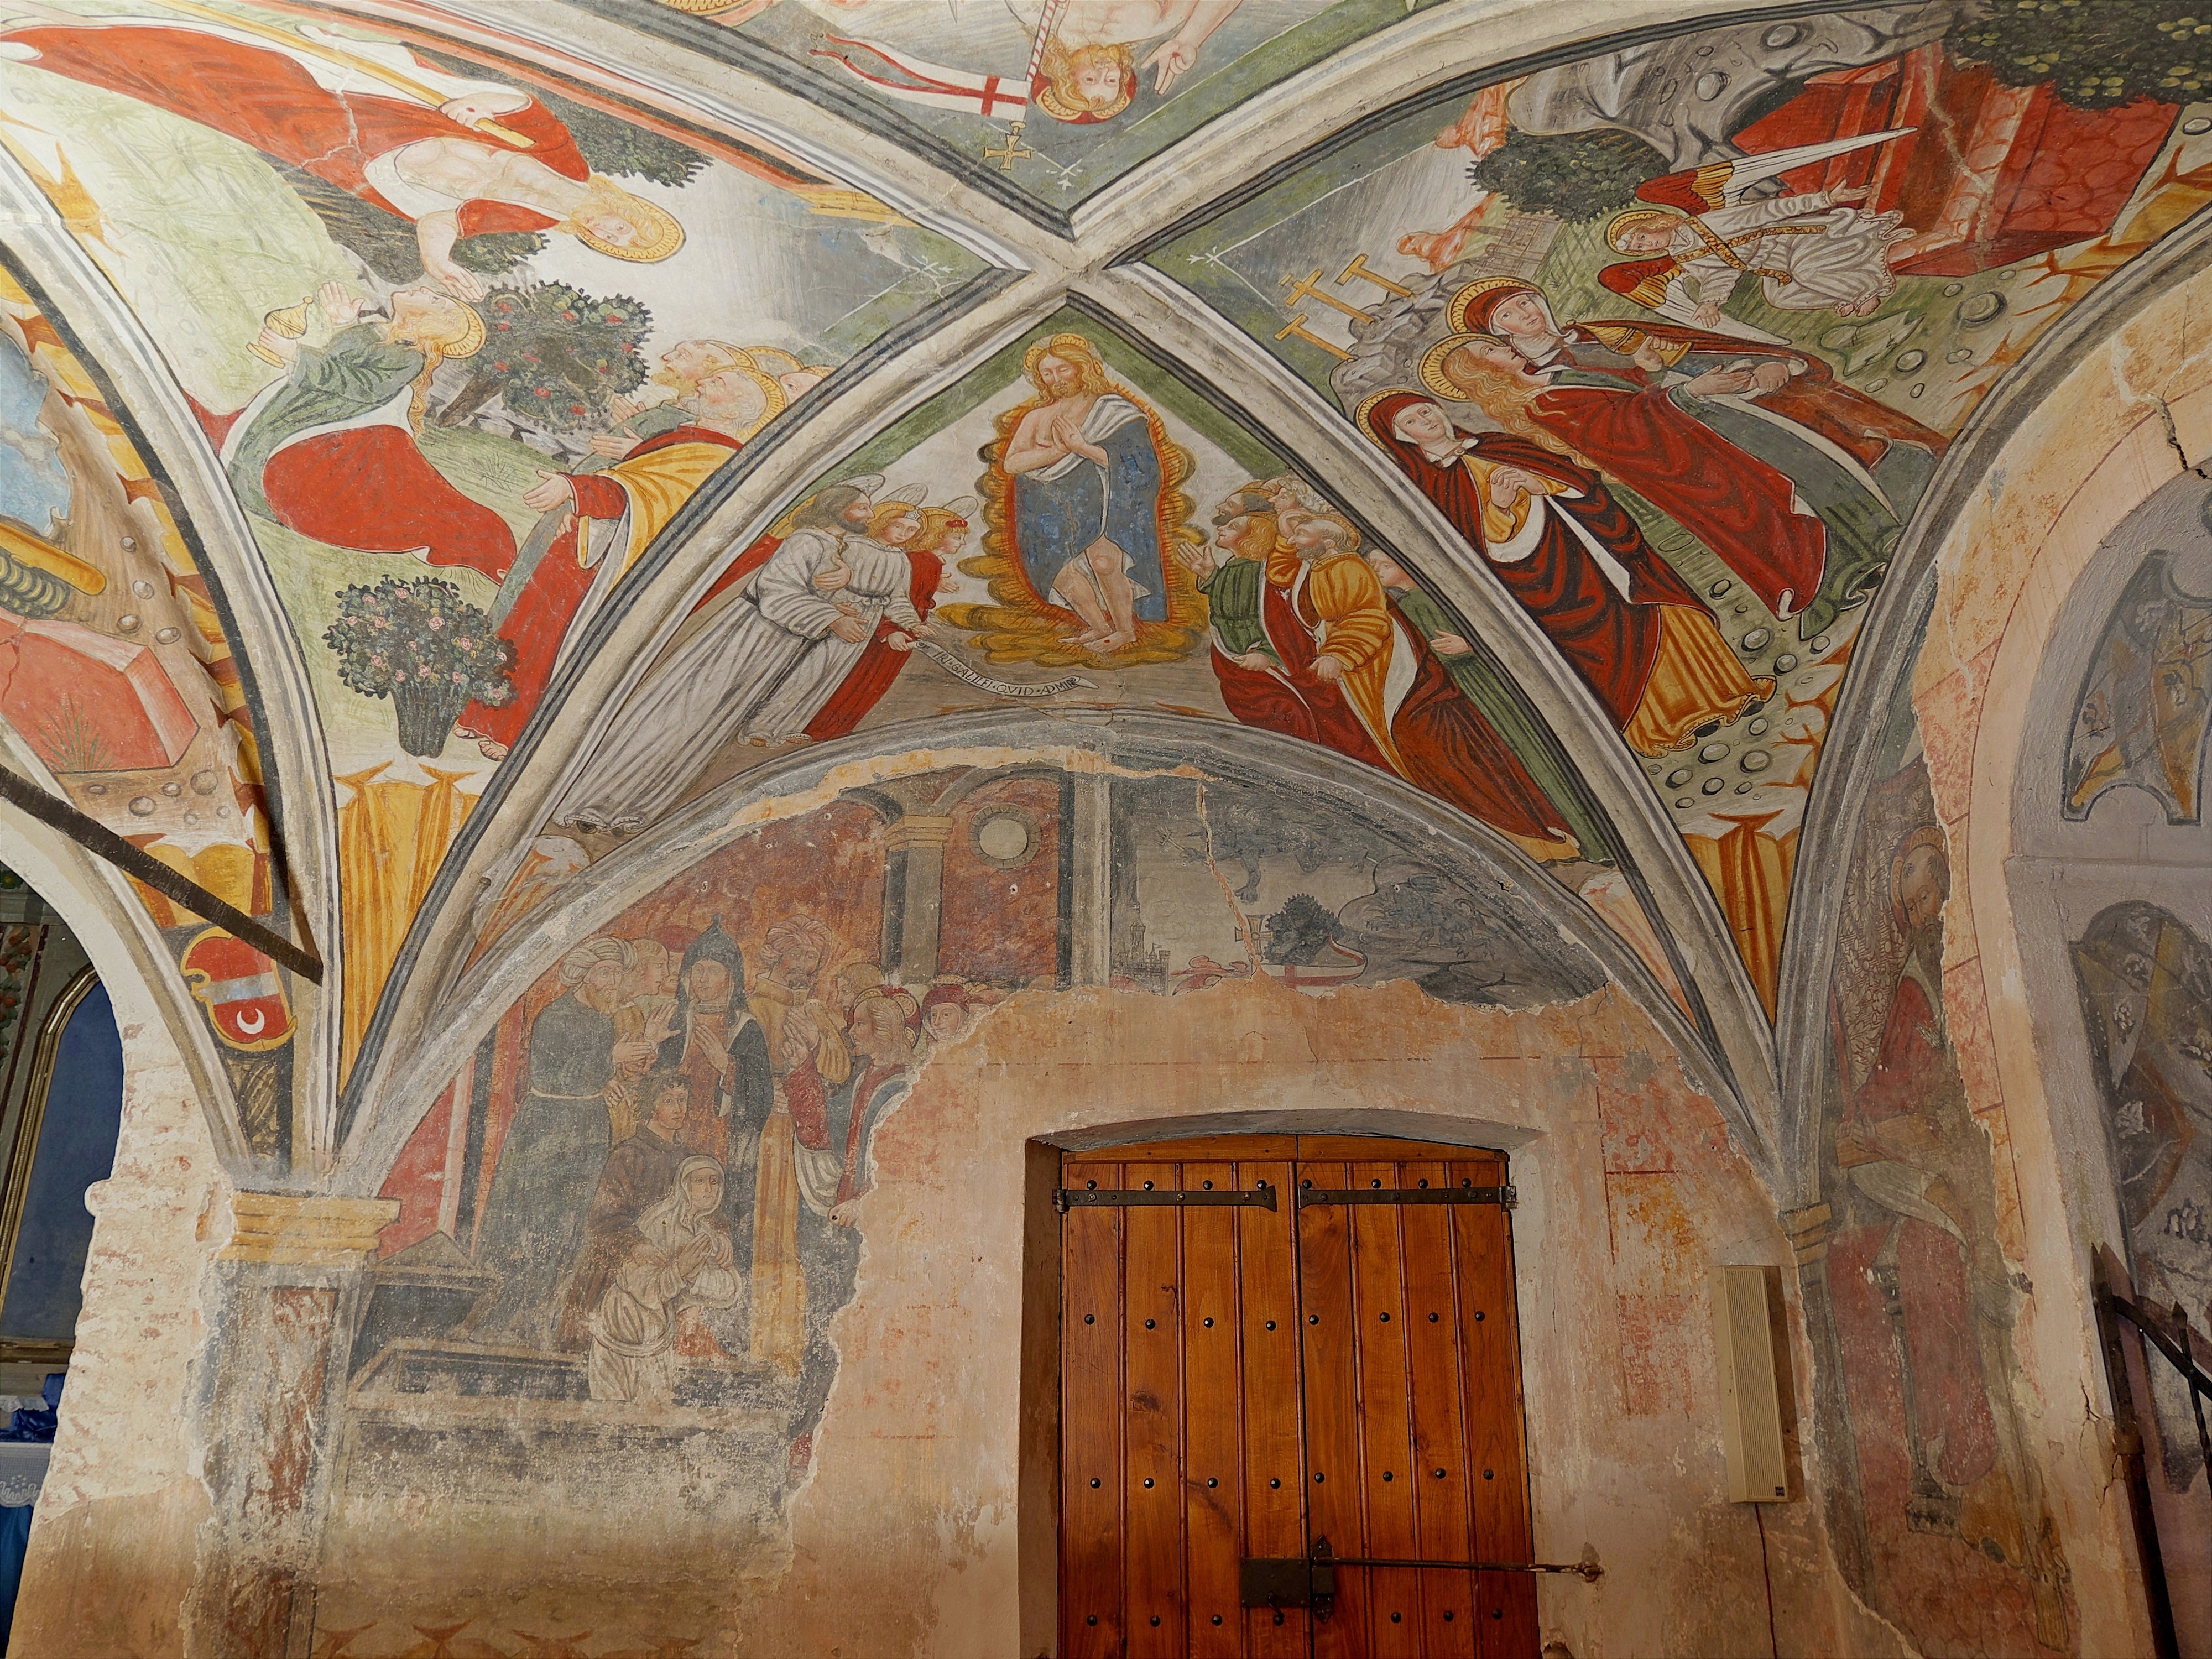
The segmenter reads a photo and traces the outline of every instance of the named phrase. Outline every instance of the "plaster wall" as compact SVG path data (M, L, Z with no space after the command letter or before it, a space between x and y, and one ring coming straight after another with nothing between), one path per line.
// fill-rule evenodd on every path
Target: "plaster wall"
M1023 1443L1024 1152L1033 1139L1085 1145L1206 1129L1363 1129L1510 1148L1522 1205L1514 1220L1538 1556L1568 1560L1594 1545L1607 1571L1600 1585L1547 1581L1543 1624L1577 1655L1768 1653L1770 1604L1786 1651L1902 1652L1840 1586L1812 1504L1749 1508L1726 1503L1707 1281L1713 1265L1785 1260L1771 1203L1642 1014L1614 989L1529 1013L1445 1006L1405 983L1311 997L1260 979L1171 999L1115 989L1020 994L930 1061L876 1139L877 1182L854 1217L864 1241L856 1293L831 1328L841 1363L781 1548L750 1547L746 1517L715 1510L711 1470L630 1471L598 1493L571 1486L525 1513L493 1517L425 1471L412 1497L340 1500L322 1559L319 1632L374 1625L349 1652L384 1655L404 1632L458 1626L506 1652L514 1633L594 1632L586 1652L691 1638L707 1652L980 1655L1048 1651L1050 1559L1036 1557Z
M2088 1255L2111 1215L2111 1196L2093 1191L2089 1175L2106 1167L2101 1131L2084 1095L2061 1087L2079 1062L2050 1070L2079 1038L2079 1013L2034 994L2051 966L2026 960L2023 899L2048 880L2014 865L2020 847L2014 813L2023 755L2039 743L2063 744L2064 731L2035 728L2033 688L2069 595L2107 538L2158 489L2212 448L2212 338L2203 331L2200 278L2161 293L2079 365L2016 430L1972 504L1953 526L1939 555L1940 592L1911 686L1936 804L1960 876L1946 913L1945 1001L1968 1097L1998 1159L2002 1244L2036 1288L2021 1314L2018 1341L2038 1457L2048 1474L2050 1503L2068 1551L2084 1652L2147 1650L2120 1490L2112 1481L2107 1395L2093 1338ZM2122 822L2110 830L2121 860L2160 866L2161 837Z
M113 1173L86 1194L97 1220L83 1281L84 1300L49 1475L38 1504L9 1651L33 1659L99 1659L183 1651L184 1607L196 1573L198 1529L210 1509L199 1474L189 1392L192 1364L207 1336L204 1275L228 1234L228 1190L191 1075L109 910L110 901L72 848L40 826L11 815L5 825L7 860L70 927L98 969L112 1000L125 1059L125 1101Z

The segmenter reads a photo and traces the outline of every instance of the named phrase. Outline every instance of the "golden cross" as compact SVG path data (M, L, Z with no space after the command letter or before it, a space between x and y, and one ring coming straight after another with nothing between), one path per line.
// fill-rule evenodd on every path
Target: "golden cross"
M1366 255L1362 252L1355 257L1336 280L1338 284L1354 278L1371 283L1399 298L1410 297L1413 290L1370 270L1366 264Z
M1005 149L993 149L987 144L981 155L987 161L1000 161L1003 172L1012 173L1015 160L1033 158L1036 152L1021 144L1024 123L1018 121L1012 125L1006 135Z
M1286 277L1282 280L1281 285L1292 289L1287 305L1296 305L1310 298L1328 306L1348 316L1364 321L1373 321L1373 315L1319 289L1318 284L1322 281L1322 272L1317 269L1308 278L1299 281Z
M1304 313L1299 313L1273 337L1279 341L1294 336L1328 352L1340 360L1349 361L1352 354L1309 331L1304 325L1308 319Z

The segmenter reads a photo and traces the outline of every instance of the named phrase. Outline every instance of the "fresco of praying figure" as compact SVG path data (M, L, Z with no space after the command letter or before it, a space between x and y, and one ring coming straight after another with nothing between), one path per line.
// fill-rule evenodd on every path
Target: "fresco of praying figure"
M733 736L781 739L801 735L861 658L886 617L909 639L922 627L910 598L912 568L902 551L857 534L869 520L868 497L848 486L824 489L736 601L672 654L656 678L629 702L557 810L559 821L629 834L672 807L711 756Z
M1023 569L1038 598L1072 612L1079 623L1065 637L1103 657L1136 642L1139 623L1164 621L1168 612L1158 512L1163 481L1161 459L1147 410L1111 383L1092 343L1079 335L1060 334L1030 348L1024 369L1039 396L1014 412L1011 431L994 466L1012 479L1012 524Z
M241 505L327 544L368 552L414 554L433 566L466 566L495 583L505 579L516 556L513 534L501 515L459 490L424 459L416 443L431 379L441 362L475 356L486 341L485 326L475 309L436 289L416 285L392 293L386 320L362 319L363 301L334 281L319 290L319 306L337 331L319 349L267 325L254 343L256 351L288 367L287 378L270 385L230 423L222 453Z
M717 1214L723 1204L722 1166L708 1157L693 1156L684 1159L667 1194L642 1214L636 1224L637 1242L617 1272L588 1322L592 1342L587 1372L592 1399L634 1403L671 1403L679 1350L696 1347L709 1358L720 1351L702 1328L685 1343L686 1314L734 1308L745 1293L730 1239Z
M1942 436L1838 380L1818 357L1788 344L1765 344L1667 322L1558 322L1544 292L1518 277L1490 276L1462 288L1447 311L1453 332L1424 356L1423 382L1439 396L1475 401L1507 432L1581 457L1699 538L1778 618L1797 617L1800 637L1811 638L1864 598L1887 564L1908 515L1946 447Z
M50 72L145 102L227 135L415 224L424 273L459 299L482 300L486 285L450 257L459 238L499 231L571 234L598 252L628 261L661 261L683 246L683 227L665 211L591 172L568 130L529 93L499 82L464 78L430 66L398 45L350 40L307 25L296 31L231 19L221 23L167 17L94 20L19 0L9 10L45 21L15 24L0 36L0 53Z
M680 1139L690 1101L690 1084L679 1073L656 1070L643 1079L637 1091L644 1120L634 1133L618 1141L609 1153L586 1218L584 1246L568 1282L556 1334L555 1347L565 1352L585 1352L591 1345L590 1319L620 1268L642 1241L636 1226L643 1212L671 1190L680 1166L692 1154Z

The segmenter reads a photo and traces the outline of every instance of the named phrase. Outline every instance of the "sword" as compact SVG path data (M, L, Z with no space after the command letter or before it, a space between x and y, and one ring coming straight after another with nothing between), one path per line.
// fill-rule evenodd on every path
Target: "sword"
M1052 682L1038 684L1019 684L991 678L977 672L951 651L926 638L916 638L914 648L966 684L998 697L1019 700L1033 700L1053 696L1074 689L1095 689L1095 683L1081 677L1071 675Z

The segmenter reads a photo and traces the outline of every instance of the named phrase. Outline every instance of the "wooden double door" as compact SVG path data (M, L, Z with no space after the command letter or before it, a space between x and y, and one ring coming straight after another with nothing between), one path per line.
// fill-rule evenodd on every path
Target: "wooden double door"
M1060 1620L1061 1656L1329 1656L1536 1659L1540 1640L1531 1576L1444 1566L1314 1565L1322 1559L1527 1563L1531 1544L1505 1159L1497 1152L1363 1137L1271 1136L1187 1139L1063 1157Z

